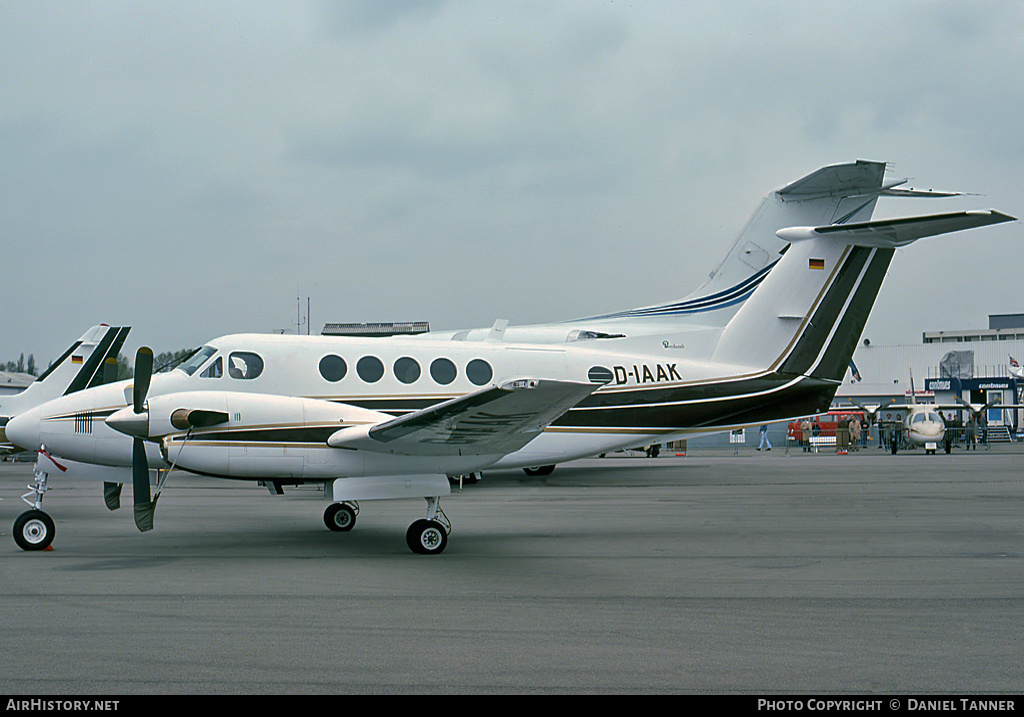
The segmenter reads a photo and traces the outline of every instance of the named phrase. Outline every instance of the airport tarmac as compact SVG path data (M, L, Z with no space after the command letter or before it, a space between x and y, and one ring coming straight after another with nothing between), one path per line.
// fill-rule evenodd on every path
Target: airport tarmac
M1019 693L1024 687L1024 475L1024 453L996 450L933 456L865 452L843 456L786 452L595 459L559 466L551 476L530 479L520 471L495 472L441 502L455 529L442 556L414 556L405 545L405 529L426 507L421 501L364 502L353 533L331 533L321 522L325 503L309 488L279 499L252 485L173 475L160 499L154 532L139 534L132 521L129 485L118 513L104 509L100 485L53 480L43 505L58 524L52 552L23 553L10 536L32 466L0 464L0 692L21 695L467 693Z

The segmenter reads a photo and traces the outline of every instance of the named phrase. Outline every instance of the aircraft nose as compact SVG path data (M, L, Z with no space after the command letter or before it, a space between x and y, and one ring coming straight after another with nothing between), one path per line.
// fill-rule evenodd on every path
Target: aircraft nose
M17 447L27 451L38 449L40 445L39 434L39 421L34 410L11 418L5 428L7 439Z
M127 407L117 411L105 419L105 423L115 430L130 436L142 438L148 437L149 429L149 415L147 410L140 413L135 413L132 407Z

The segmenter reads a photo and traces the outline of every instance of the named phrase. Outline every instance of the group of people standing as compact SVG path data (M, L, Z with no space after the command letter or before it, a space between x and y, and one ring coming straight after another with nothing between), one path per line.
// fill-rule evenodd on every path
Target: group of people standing
M844 416L837 420L835 431L835 452L843 452L856 451L862 448L866 448L870 425L865 418L856 415ZM821 427L816 416L813 421L809 418L804 418L800 423L801 444L804 452L817 452L818 448L814 439L821 435Z

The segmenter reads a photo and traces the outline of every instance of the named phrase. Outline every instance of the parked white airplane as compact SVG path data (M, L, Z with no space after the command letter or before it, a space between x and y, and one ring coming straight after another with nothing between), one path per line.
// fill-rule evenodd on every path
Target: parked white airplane
M107 382L116 381L116 358L128 334L130 327L112 327L105 325L98 325L91 328L67 349L46 371L19 393L0 396L0 453L9 452L15 448L6 436L5 428L12 417L55 398Z
M635 340L642 333L650 334L655 342L662 333L678 333L684 324L694 331L704 328L720 329L749 297L779 259L789 241L776 234L781 228L864 222L870 220L879 197L914 198L940 198L963 195L958 192L902 188L907 179L885 179L886 163L860 160L854 162L825 166L767 195L747 222L722 261L699 288L683 298L651 306L568 321L532 326L506 326L502 321L491 327L452 331L433 331L423 337L459 340L496 340L527 343L563 343L581 340L617 337L624 333Z
M886 403L874 408L854 404L869 414L872 422L880 411L892 411L903 412L901 433L909 445L924 448L927 454L935 454L939 445L943 445L946 454L951 453L951 440L947 440L947 426L940 412L948 410L967 410L977 417L990 408L997 406L1004 408L1022 408L1023 406L1009 404L1003 405L993 401L983 405L972 404L957 396L955 404L917 403L912 374L910 380L910 403ZM890 452L895 455L898 451L898 441L890 440Z
M35 504L15 525L18 543L38 550L52 540L53 522L40 508L48 473L57 467L105 480L109 507L116 505L119 484L132 481L137 526L150 529L156 500L150 496L150 466L158 467L157 496L170 468L213 477L263 481L279 486L307 482L323 484L331 504L324 516L329 528L345 531L353 526L359 500L426 497L427 515L410 526L406 540L413 551L432 555L445 549L450 526L438 503L450 490L448 478L489 468L545 466L628 447L825 411L845 373L894 251L918 238L1013 220L1001 212L986 210L868 222L780 227L781 254L723 326L693 325L685 311L627 312L574 323L561 340L513 341L500 325L479 334L377 338L235 335L215 339L176 371L150 377L152 351L139 350L135 381L100 387L50 402L9 422L7 435L21 446L41 446ZM778 201L812 201L798 194Z

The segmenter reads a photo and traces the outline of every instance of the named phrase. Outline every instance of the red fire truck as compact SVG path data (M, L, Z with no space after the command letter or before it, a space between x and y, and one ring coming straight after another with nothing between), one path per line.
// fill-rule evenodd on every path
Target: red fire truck
M834 438L836 434L837 423L842 420L848 423L850 419L856 417L858 421L864 422L865 414L862 410L831 410L826 413L809 417L812 430L816 422L820 431L812 434L816 436ZM802 418L789 423L787 432L789 440L800 444L802 437L800 425Z

